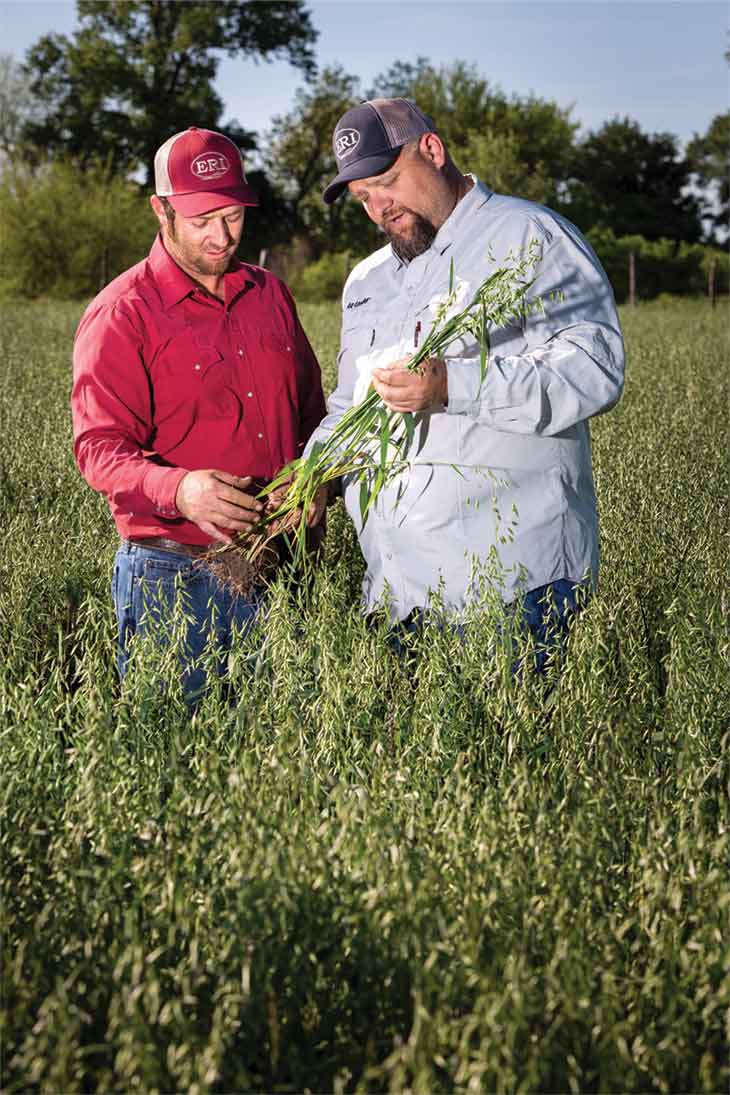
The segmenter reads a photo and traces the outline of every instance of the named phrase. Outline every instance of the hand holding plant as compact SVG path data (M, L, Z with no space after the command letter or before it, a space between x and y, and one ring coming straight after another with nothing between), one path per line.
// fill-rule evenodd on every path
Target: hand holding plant
M446 363L442 359L434 358L426 359L419 370L412 370L409 366L411 359L407 357L395 361L389 368L380 368L373 370L372 383L374 389L389 409L401 413L419 413L441 408L448 403L448 379Z
M540 245L534 241L523 252L509 256L478 288L465 308L449 315L462 294L463 282L455 289L453 260L447 293L437 305L432 328L412 357L395 363L406 367L374 372L374 382L364 400L347 410L325 441L315 442L307 456L289 463L258 497L276 499L275 509L269 505L254 528L238 537L236 543L212 552L206 561L215 560L223 553L240 552L252 567L270 551L272 539L282 534L291 540L294 562L302 562L307 552L307 515L321 502L323 487L346 475L360 484L360 511L364 523L382 488L407 467L416 432L416 415L409 408L418 406L419 398L427 404L439 394L446 396L444 355L456 339L470 337L479 347L480 381L486 376L490 346L490 331L542 308L541 298L527 299L542 255ZM409 383L404 371L426 380L426 384ZM387 405L380 396L394 395Z

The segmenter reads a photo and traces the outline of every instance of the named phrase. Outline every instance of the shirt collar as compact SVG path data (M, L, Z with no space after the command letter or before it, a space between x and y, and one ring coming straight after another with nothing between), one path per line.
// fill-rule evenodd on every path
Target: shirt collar
M199 284L178 265L166 250L159 232L149 254L149 264L160 291L163 307L168 310L199 288ZM248 275L246 267L234 258L229 269L224 276L226 292L226 306L232 301L245 286L255 284L254 280Z
M464 222L491 197L492 192L474 174L467 174L466 177L472 180L474 184L468 192L455 206L451 213L439 230L431 246L441 254L452 244L462 231Z
M438 231L428 250L433 250L442 255L461 233L465 221L476 210L486 203L492 195L492 191L473 174L467 172L466 177L472 180L474 185L470 189L456 205ZM404 264L391 249L392 257L397 268Z

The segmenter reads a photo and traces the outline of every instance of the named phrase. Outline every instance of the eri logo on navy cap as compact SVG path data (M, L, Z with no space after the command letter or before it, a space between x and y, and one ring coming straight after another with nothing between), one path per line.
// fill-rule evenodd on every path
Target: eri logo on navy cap
M352 128L346 128L336 131L334 141L335 154L339 159L343 158L351 153L356 149L360 142L361 136L359 130Z

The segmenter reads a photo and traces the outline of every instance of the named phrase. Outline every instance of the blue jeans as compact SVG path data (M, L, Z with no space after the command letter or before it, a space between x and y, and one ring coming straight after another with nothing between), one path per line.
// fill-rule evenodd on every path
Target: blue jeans
M587 591L584 583L579 583L566 579L560 579L544 586L538 587L525 594L521 604L522 614L522 621L532 634L535 642L535 670L541 674L545 672L548 659L552 650L561 648L565 642L571 621L575 615L585 603Z
M529 590L515 606L520 608L520 623L531 632L535 643L535 669L540 675L545 672L550 653L564 646L571 620L584 604L588 590L585 584L566 579L560 579L546 585ZM425 622L423 610L416 609L393 629L390 636L390 644L397 653L404 653L404 636L420 631ZM464 625L456 625L456 632L464 634ZM515 671L519 670L521 664L517 661L514 667ZM506 613L510 613L512 606L508 605L505 609Z
M250 629L263 602L261 592L246 598L233 594L224 588L207 569L188 556L123 541L115 557L112 590L118 627L117 667L121 678L125 675L128 664L130 638L154 631L156 641L166 646L170 611L181 594L186 618L184 651L179 658L187 703L193 703L202 696L207 682L206 673L197 663L211 640L216 643L219 654L217 669L219 677L225 674L227 653L230 649L234 625L241 634Z

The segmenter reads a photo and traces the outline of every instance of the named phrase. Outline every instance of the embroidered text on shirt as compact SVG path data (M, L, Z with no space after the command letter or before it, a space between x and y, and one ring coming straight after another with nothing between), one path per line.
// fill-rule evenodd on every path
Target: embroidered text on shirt
M367 297L357 300L348 302L347 306L347 310L358 307L367 303L372 298Z

